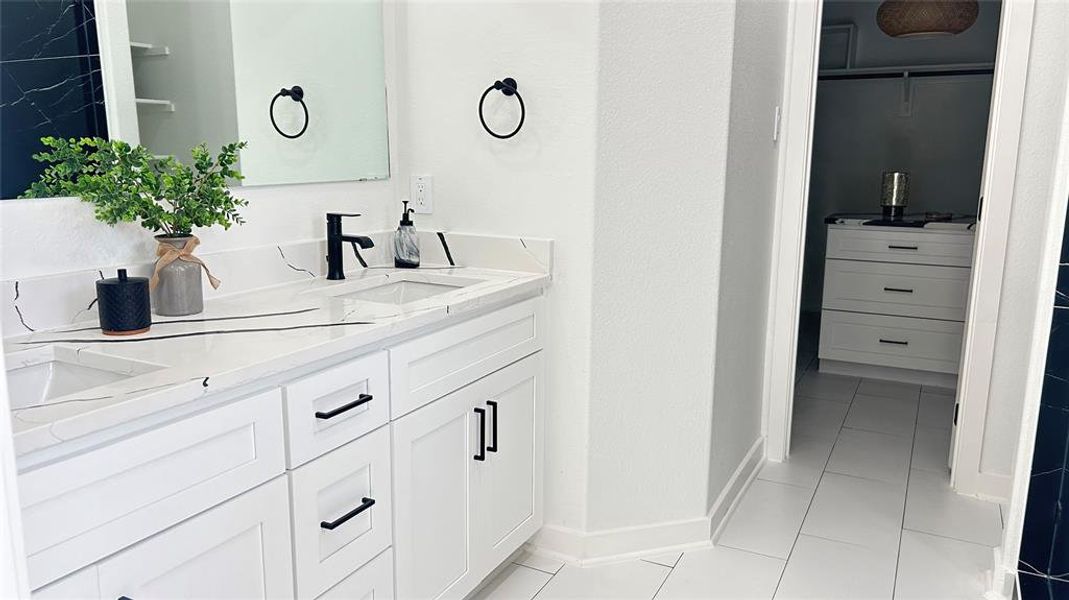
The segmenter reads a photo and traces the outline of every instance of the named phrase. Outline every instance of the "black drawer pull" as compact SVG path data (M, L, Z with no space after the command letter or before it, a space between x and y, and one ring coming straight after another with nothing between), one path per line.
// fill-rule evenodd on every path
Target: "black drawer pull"
M474 460L479 461L486 461L486 410L480 407L478 407L473 410L479 417L479 432L478 453L473 456Z
M330 419L338 415L367 403L373 399L373 396L369 394L360 394L356 400L328 411L319 411L315 412L315 417L319 419Z
M121 596L116 600L132 600L132 599L126 596Z
M498 452L498 402L492 400L487 402L487 405L492 408L491 429L491 442L487 447L487 452Z
M914 289L902 288L888 287L884 287L883 290L887 292L906 293L910 294L914 293Z
M889 244L887 249L904 250L910 250L915 251L919 249L919 247L915 245L913 246L897 245L893 244Z
M360 505L344 515L333 521L321 521L320 527L327 530L333 530L340 526L349 520L370 508L375 504L375 500L364 496Z
M908 346L909 342L908 341L904 341L884 339L880 338L878 342L885 344Z

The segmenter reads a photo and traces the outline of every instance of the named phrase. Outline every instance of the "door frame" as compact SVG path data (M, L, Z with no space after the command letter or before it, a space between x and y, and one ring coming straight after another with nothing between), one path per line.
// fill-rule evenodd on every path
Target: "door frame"
M955 446L952 485L961 493L992 498L1009 497L1011 478L981 471L981 454L999 303L1009 230L1009 218L1019 145L1035 0L1003 0L981 189L984 198L983 219L978 223L958 390L959 424ZM767 459L781 462L789 456L804 252L821 27L822 0L802 0L791 4L788 64L783 101L783 140L780 158L765 367L765 424Z
M0 541L0 598L29 598L29 584L21 519L21 507L17 487L17 476L10 407L7 386L7 378L0 374ZM0 353L0 372L6 373L3 353Z

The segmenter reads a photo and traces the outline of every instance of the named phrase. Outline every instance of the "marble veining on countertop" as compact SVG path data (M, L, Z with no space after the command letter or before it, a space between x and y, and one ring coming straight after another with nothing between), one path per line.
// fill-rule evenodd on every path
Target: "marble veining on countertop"
M94 319L46 331L37 331L4 340L8 371L39 361L41 352L50 351L68 363L93 367L116 361L137 372L123 373L118 380L28 404L12 398L12 423L18 456L99 432L193 402L219 392L253 385L273 376L345 353L379 348L386 341L444 321L454 316L540 294L550 281L548 267L540 272L503 270L440 264L426 264L416 270L377 266L350 270L343 281L332 281L316 276L207 301L203 313L187 317L155 317L150 332L130 337L104 336ZM432 283L464 282L469 285L398 305L350 297L354 289L399 281Z

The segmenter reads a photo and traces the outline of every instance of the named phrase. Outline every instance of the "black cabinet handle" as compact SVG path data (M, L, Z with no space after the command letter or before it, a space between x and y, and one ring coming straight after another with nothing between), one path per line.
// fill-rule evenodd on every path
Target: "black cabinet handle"
M883 290L887 292L906 293L910 294L914 293L914 289L902 288L888 287L884 287Z
M486 425L486 410L480 407L476 407L473 411L479 415L479 440L478 444L479 448L478 453L473 456L474 460L479 461L485 461L486 457L486 437L485 433Z
M121 596L116 600L132 600L132 599L126 596Z
M908 341L904 341L884 339L880 338L878 342L885 344L907 346L909 342Z
M498 402L491 400L487 401L487 405L493 409L491 417L491 442L487 448L487 452L498 452Z
M889 244L887 249L906 250L911 250L915 251L919 249L919 247L915 245L911 246L901 245Z
M369 394L360 394L356 400L328 411L319 411L315 412L315 417L319 419L330 419L338 415L367 403L373 399L373 396Z
M333 521L321 521L320 527L327 530L333 530L346 522L356 516L370 508L375 504L375 500L364 496L360 505L344 515Z

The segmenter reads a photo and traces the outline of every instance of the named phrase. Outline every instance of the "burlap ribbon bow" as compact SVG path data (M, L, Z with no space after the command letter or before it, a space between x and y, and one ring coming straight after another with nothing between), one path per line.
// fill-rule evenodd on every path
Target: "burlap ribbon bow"
M176 260L194 263L200 265L206 274L213 289L217 289L222 282L212 275L204 262L192 254L195 248L200 244L200 240L195 236L190 236L182 249L168 243L160 241L156 251L157 259L150 283L150 290L154 290L159 283L159 274L162 269Z

